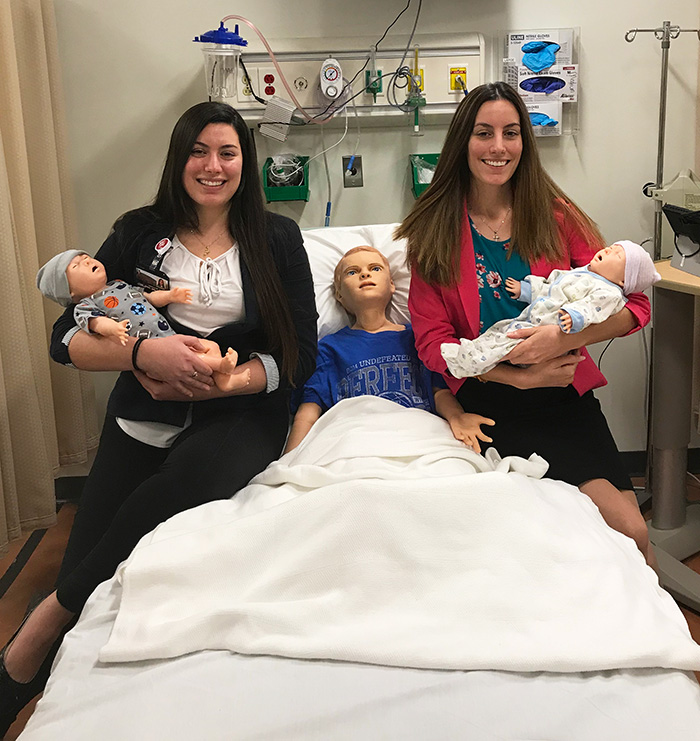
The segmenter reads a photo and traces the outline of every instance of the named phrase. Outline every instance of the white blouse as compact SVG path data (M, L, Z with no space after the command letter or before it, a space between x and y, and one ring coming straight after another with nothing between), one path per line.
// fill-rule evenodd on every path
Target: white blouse
M223 325L244 320L245 312L239 250L236 243L228 250L217 258L203 260L197 257L186 248L176 236L172 240L173 247L165 256L161 268L169 276L171 287L181 287L192 291L192 304L169 304L167 308L168 315L178 322L196 331L205 337Z

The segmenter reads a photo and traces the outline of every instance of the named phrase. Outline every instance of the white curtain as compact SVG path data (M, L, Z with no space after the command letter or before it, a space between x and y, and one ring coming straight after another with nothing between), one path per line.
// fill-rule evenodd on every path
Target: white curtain
M48 331L61 308L44 300L34 282L38 267L56 253L75 246L77 242L67 164L60 75L57 56L55 20L52 0L0 0L0 281L0 554L9 541L30 530L51 525L55 520L54 480L61 466L85 462L98 437L91 378L83 373L54 364L48 357Z

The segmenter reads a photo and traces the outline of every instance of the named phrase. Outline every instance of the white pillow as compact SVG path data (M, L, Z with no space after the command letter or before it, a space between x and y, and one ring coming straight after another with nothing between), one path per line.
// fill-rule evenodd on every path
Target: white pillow
M309 259L313 278L318 316L318 339L350 325L349 316L335 298L333 280L335 267L345 253L355 247L367 245L380 250L388 260L396 288L388 313L391 320L399 324L408 324L410 320L407 304L410 279L410 272L406 264L405 240L394 241L392 236L397 224L385 224L309 229L302 231L304 243Z

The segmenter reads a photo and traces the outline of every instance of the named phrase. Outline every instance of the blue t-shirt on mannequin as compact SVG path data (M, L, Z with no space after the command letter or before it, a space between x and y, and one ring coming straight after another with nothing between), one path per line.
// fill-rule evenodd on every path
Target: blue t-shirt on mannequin
M434 411L432 384L445 387L441 377L432 378L433 374L429 372L418 358L412 328L408 325L401 331L386 331L374 333L348 327L325 337L319 341L316 371L305 385L301 397L301 403L313 402L319 405L324 412L343 399L366 395L377 396L388 399L406 407Z

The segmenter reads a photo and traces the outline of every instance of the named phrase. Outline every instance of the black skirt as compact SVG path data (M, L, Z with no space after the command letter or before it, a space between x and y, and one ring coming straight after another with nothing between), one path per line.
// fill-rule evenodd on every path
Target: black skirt
M545 477L561 480L576 486L597 478L607 479L620 490L633 490L631 482L598 401L591 390L580 396L573 386L562 388L543 388L523 390L507 385L491 382L483 383L474 378L467 378L457 394L457 398L466 412L476 413L495 420L495 427L481 427L493 441L485 447L494 447L502 457L514 455L526 458L534 452L546 459L550 465Z

